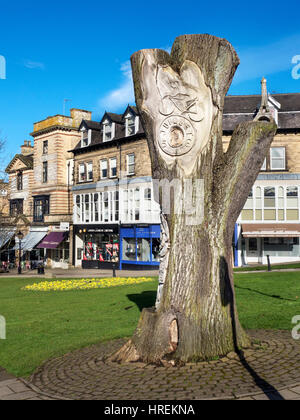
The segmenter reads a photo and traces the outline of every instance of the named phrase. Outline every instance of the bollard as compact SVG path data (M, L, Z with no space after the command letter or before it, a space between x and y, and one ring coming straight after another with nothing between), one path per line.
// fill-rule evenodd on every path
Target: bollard
M113 263L113 277L116 277L116 265L117 264Z
M270 257L271 256L267 255L268 270L269 271L271 271Z

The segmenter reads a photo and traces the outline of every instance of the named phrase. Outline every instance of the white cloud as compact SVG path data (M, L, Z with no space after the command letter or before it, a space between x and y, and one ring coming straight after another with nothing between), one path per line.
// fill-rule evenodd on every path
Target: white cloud
M252 47L245 49L237 49L241 64L240 64L233 82L234 84L260 77L292 69L291 61L293 56L300 53L299 44L300 46L300 35L293 35L295 36L288 37L271 44L258 47Z
M45 67L44 63L40 62L37 62L29 60L24 60L24 66L29 69L37 69L44 70L45 68Z
M122 78L123 80L120 86L116 89L109 92L109 93L99 100L99 106L106 109L108 111L113 111L118 110L123 107L127 105L128 103L133 104L135 103L133 84L131 67L130 62L129 60L122 64L120 69L122 74Z

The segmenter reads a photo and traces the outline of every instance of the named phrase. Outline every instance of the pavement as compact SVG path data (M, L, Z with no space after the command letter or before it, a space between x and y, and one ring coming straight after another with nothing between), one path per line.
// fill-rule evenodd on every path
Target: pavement
M147 365L140 363L118 364L107 361L107 356L121 347L125 342L121 339L95 345L69 353L61 357L50 360L36 370L28 380L15 378L0 369L0 400L149 400L300 400L300 341L292 339L290 331L278 331L250 330L249 334L255 343L251 349L244 350L244 359L233 353L214 361L187 364L181 367L167 367Z
M0 273L0 279L3 278L19 277L26 278L61 278L65 279L72 278L72 279L79 278L90 278L109 277L113 276L113 270L95 269L68 268L70 269L45 269L45 274L43 275L37 273L37 270L29 270L23 271L21 275L18 275L18 269L13 269L8 273ZM116 270L116 277L147 277L158 276L158 270Z

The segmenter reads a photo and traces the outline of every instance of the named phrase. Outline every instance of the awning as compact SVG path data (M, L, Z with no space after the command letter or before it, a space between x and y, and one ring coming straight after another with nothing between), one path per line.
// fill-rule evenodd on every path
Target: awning
M66 232L52 232L48 234L38 246L37 248L41 248L54 249L65 239L65 236Z
M0 248L2 248L5 244L11 240L15 233L15 229L9 229L3 228L1 229L0 230Z
M242 233L243 237L300 237L300 223L296 224L280 223L270 223L266 224L262 223L263 224L242 224Z
M40 231L31 231L22 239L21 244L21 249L24 251L30 251L46 236L46 232ZM16 244L14 248L14 250L19 250L19 240L16 236Z

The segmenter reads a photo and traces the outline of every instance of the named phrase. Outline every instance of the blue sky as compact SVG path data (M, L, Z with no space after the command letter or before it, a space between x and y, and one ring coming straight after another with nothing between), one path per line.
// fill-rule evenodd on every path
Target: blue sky
M64 99L71 99L66 105L66 115L72 106L93 111L93 120L99 120L105 109L112 112L122 112L128 103L134 101L129 62L130 55L139 49L148 48L159 48L170 49L176 36L183 34L208 33L225 38L231 42L239 54L241 63L230 90L229 94L259 94L261 76L267 77L269 92L300 92L300 79L292 78L292 58L300 53L299 0L281 2L278 7L273 3L245 3L240 1L222 2L179 1L173 0L143 2L134 0L129 2L71 1L66 0L46 2L26 0L21 1L2 2L0 10L0 55L6 59L6 80L0 79L0 126L1 136L6 138L6 149L3 163L7 163L15 153L19 153L19 147L25 139L30 139L33 123L49 116L62 113Z

